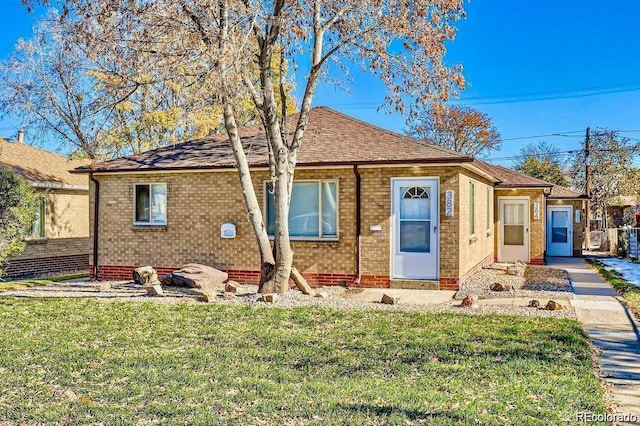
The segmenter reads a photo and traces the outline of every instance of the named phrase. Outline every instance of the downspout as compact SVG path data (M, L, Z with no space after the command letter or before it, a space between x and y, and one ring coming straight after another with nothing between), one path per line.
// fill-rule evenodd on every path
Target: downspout
M94 192L94 211L93 234L93 280L99 280L98 271L98 244L99 222L99 218L100 184L98 180L94 178L93 173L90 173L89 176L90 180L94 183L95 187Z
M356 279L353 285L360 285L361 277L361 176L357 165L353 165L353 169L356 181Z

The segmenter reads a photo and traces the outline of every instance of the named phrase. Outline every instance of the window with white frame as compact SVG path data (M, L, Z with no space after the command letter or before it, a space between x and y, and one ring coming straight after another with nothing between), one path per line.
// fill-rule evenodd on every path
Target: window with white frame
M491 232L492 230L494 219L493 199L492 194L492 188L488 186L487 191L487 232Z
M469 213L469 217L470 235L473 236L475 235L475 200L476 202L475 191L476 189L475 182L471 181L470 184L470 188L469 192L470 196Z
M38 203L36 210L36 213L32 228L29 237L33 239L40 238L45 238L45 200L41 199Z
M337 181L327 180L315 180L313 181L297 181L293 183L289 217L289 234L292 239L337 239L338 235L337 227L338 221L338 204ZM266 182L266 208L267 230L270 236L275 234L275 205L271 183Z
M150 184L134 184L134 206L135 210L134 215L134 224L139 225L165 225L167 216L166 201L167 189L165 183L154 183Z

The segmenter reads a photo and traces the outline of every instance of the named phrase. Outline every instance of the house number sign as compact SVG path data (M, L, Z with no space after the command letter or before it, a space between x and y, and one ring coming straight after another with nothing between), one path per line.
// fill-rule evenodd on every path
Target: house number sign
M452 190L447 190L445 193L445 215L448 216L453 216L454 214L454 191Z
M540 219L540 204L539 202L535 202L534 205L534 219L536 220Z

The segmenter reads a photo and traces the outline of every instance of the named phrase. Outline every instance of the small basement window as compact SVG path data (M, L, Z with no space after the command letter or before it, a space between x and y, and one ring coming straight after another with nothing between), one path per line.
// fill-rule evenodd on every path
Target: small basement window
M134 191L135 195L134 204L135 208L134 217L134 225L166 225L167 212L166 205L166 197L167 191L166 184L162 183L155 183L151 184L134 184Z
M337 226L338 222L338 204L337 181L319 180L317 181L299 181L293 183L289 217L289 233L291 238L297 240L310 240L319 239L336 240L338 236ZM266 210L268 235L273 236L275 232L275 208L273 192L271 183L266 182Z

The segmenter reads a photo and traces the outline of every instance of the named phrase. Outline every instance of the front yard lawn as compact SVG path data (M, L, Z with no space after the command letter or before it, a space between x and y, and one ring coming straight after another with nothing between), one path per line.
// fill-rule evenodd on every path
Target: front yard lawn
M8 281L0 281L0 292L5 291L21 290L21 289L39 286L45 286L56 282L79 278L83 278L89 275L85 273L80 273L76 274L72 274L62 275L44 278L30 278Z
M112 302L85 300L21 300L0 297L0 424L31 424L295 424L561 424L574 422L576 412L605 412L601 384L593 370L593 359L584 332L574 320L495 316L434 315L400 312L334 310L315 308L286 309L162 303Z

